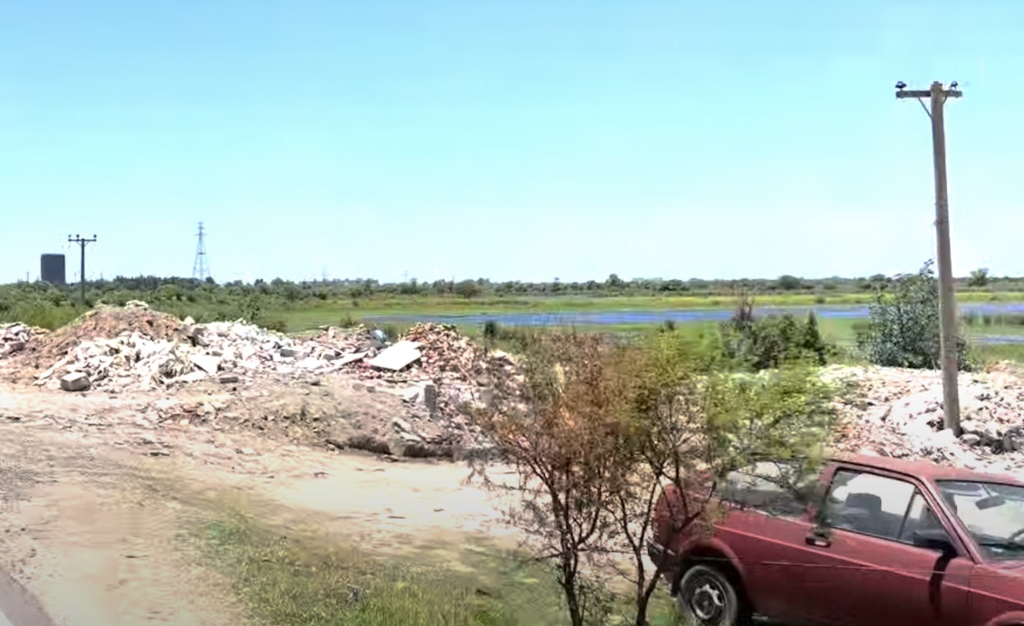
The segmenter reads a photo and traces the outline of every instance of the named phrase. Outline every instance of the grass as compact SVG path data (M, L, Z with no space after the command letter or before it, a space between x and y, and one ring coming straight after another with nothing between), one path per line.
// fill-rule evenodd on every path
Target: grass
M255 623L270 626L563 626L567 621L563 601L551 571L539 564L485 545L465 545L460 564L445 563L429 558L383 560L350 547L327 545L321 540L298 536L293 531L287 538L238 510L224 510L193 531L210 563L233 579L236 591ZM679 622L667 594L661 593L652 607L651 626L671 626ZM625 598L613 602L613 614L625 615L629 607Z

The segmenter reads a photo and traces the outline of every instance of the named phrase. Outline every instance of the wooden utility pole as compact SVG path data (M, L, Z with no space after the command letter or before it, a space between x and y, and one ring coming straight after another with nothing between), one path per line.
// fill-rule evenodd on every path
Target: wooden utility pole
M944 426L952 431L957 436L961 435L958 386L957 329L957 309L952 268L947 183L944 119L944 103L949 98L958 98L962 96L954 81L948 90L939 81L932 83L929 90L905 90L906 85L900 81L896 86L898 99L916 98L931 118L932 127L936 214L937 256L939 279L940 313L940 341L944 404ZM925 98L930 99L930 108L923 103Z
M84 238L77 234L73 237L68 235L68 243L76 243L80 245L80 274L79 279L81 300L84 305L86 301L85 254L85 249L87 244L98 240L95 234L90 238Z

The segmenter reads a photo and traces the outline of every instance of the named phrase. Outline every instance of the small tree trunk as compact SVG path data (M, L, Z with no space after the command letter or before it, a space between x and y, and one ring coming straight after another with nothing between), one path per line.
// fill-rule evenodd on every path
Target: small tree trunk
M576 585L575 574L563 572L563 580L562 585L572 626L585 626L584 618L579 600L578 592Z
M636 602L636 615L635 626L648 626L647 615L650 600L657 586L658 581L661 574L659 566L652 574L651 578L644 585L642 581L638 581L638 596Z

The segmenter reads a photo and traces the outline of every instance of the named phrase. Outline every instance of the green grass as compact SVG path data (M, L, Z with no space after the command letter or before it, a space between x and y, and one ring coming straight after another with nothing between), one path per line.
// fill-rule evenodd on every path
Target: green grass
M429 557L385 560L349 547L332 545L291 532L287 538L241 512L227 510L195 528L195 537L214 566L233 579L236 591L255 623L268 626L529 626L562 626L567 623L563 600L551 571L542 565L486 545L465 544L458 563L445 563ZM658 593L652 609L651 626L669 626L679 623L667 594ZM629 613L628 601L620 597L613 601L613 614L623 616Z

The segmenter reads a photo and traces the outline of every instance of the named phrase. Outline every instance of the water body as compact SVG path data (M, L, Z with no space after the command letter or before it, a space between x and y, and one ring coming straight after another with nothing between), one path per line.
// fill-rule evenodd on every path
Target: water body
M379 323L401 323L430 322L448 324L481 325L488 321L493 321L505 326L543 327L548 326L591 326L659 324L669 319L677 323L690 323L724 321L732 315L732 309L724 308L704 309L657 310L605 310L570 312L521 312L454 314L402 315L367 317L367 321ZM868 317L870 307L862 305L812 305L814 306L757 307L755 313L765 314L789 312L802 317L813 311L821 319L837 318L842 319L863 319ZM1016 303L994 303L964 304L959 307L962 314L984 314L991 315L1024 314L1024 302ZM975 340L987 343L1024 343L1024 337L1008 336L980 336Z
M723 321L733 314L732 308L708 309L654 310L606 310L571 312L516 312L460 314L421 314L369 317L368 321L381 323L388 322L396 323L429 322L452 324L480 325L488 321L494 321L507 326L587 326L649 324L659 324L666 320L682 323ZM755 312L763 314L790 312L798 316L806 316L811 310L821 319L835 318L856 319L868 318L869 307L860 305L817 305L793 307L757 307ZM1024 314L1024 302L1018 303L971 304L960 305L961 314L1003 315L1016 313Z

